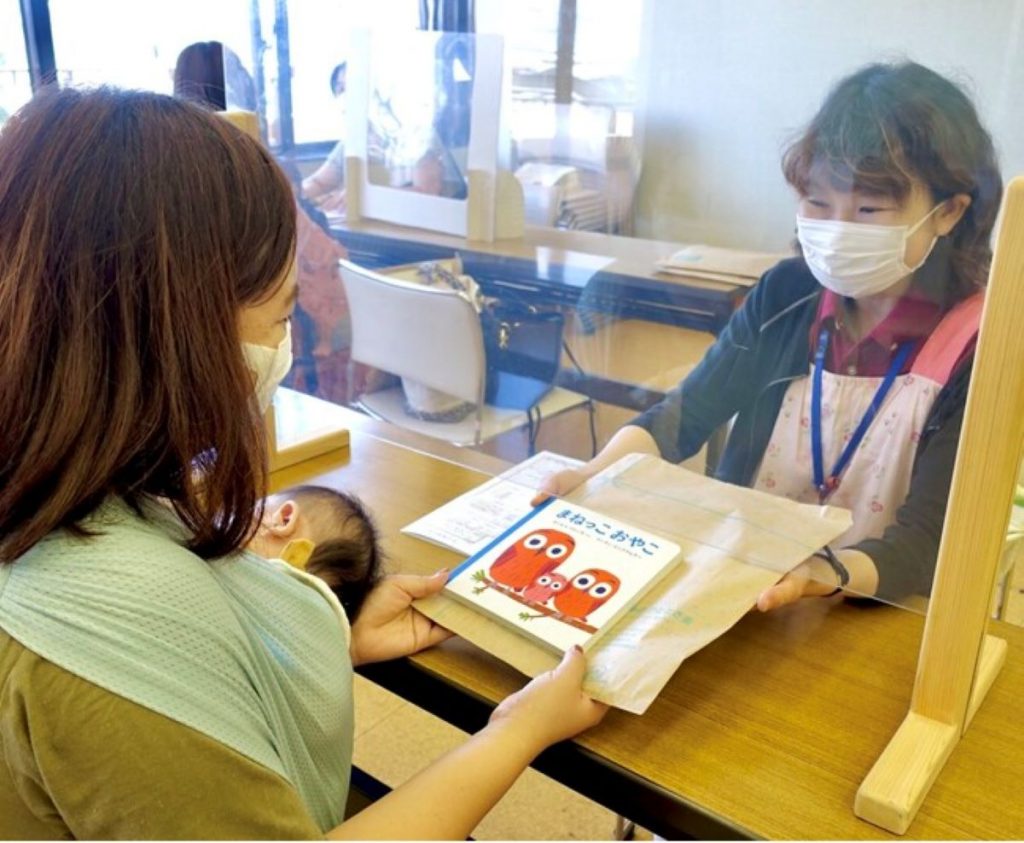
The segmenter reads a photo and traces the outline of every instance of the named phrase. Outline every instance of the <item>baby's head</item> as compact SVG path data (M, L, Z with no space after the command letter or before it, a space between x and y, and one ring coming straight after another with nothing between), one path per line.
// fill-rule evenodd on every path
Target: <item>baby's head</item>
M380 578L382 564L377 531L368 513L357 498L329 488L316 486L297 486L269 496L266 500L263 520L248 549L267 557L281 557L288 543L303 538L313 543L314 549L304 567L306 572L317 576L325 582L338 597L350 619L354 620L366 596Z

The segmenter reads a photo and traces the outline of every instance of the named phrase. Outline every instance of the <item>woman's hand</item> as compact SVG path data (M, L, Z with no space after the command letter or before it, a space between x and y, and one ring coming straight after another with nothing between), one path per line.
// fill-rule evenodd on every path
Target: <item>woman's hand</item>
M345 189L332 190L326 193L316 200L318 208L327 213L337 213L339 214L347 212L347 198Z
M532 743L532 747L538 752L559 741L567 739L599 723L607 711L609 706L594 701L582 692L582 683L586 669L586 658L579 648L570 648L556 668L538 676L522 689L501 702L490 717L489 728L493 727L513 729L518 738Z
M548 476L542 483L538 491L530 502L532 506L538 506L550 497L562 497L570 493L589 479L591 474L581 469L567 469Z
M794 602L804 597L818 597L827 595L834 591L838 583L838 577L826 560L813 556L783 576L779 582L762 592L757 599L756 608L762 612L766 612Z
M448 572L445 568L432 576L392 575L384 578L368 595L352 627L351 654L353 665L386 660L410 654L434 645L452 636L452 634L412 608L412 601L439 592L447 581Z

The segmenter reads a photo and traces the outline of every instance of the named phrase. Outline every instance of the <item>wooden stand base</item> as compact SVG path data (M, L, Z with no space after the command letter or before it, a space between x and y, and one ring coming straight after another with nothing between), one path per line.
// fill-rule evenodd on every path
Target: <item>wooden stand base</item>
M857 816L896 834L905 834L932 785L962 735L956 725L943 723L910 711L882 754L860 786L856 796L854 810ZM983 643L967 715L968 725L1006 659L1006 641L986 634Z
M266 416L267 435L269 446L269 466L271 473L296 464L349 446L350 437L347 429L339 428L314 431L308 436L281 446L278 440L278 429L275 409L272 405Z
M277 449L271 453L270 470L273 472L328 453L340 449L347 448L349 444L349 433L346 429L327 433Z
M983 641L973 688L968 707L964 731L968 728L974 716L999 672L1005 662L1007 650L1007 644L1005 640L991 635L986 635Z

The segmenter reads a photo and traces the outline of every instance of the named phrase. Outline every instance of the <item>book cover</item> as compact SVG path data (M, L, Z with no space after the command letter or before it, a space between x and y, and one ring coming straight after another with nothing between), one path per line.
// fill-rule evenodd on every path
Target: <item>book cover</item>
M581 506L550 498L453 571L445 588L446 593L508 625L554 651L562 652L577 644L587 649L614 626L618 619L679 561L680 546L662 537Z
M542 451L477 487L459 496L402 528L402 532L440 545L468 557L480 552L498 537L532 511L531 501L546 478L557 472L582 465L582 461L546 451Z

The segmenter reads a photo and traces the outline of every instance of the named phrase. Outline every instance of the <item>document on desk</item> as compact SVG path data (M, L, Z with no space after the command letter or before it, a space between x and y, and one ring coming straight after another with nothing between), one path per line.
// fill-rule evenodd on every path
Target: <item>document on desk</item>
M531 511L530 501L545 478L556 472L581 465L581 461L547 451L542 451L478 487L460 496L403 528L402 532L469 556L474 555Z
M656 266L659 271L674 274L751 286L769 269L782 260L793 255L788 254L751 252L703 245L691 245L657 261Z

